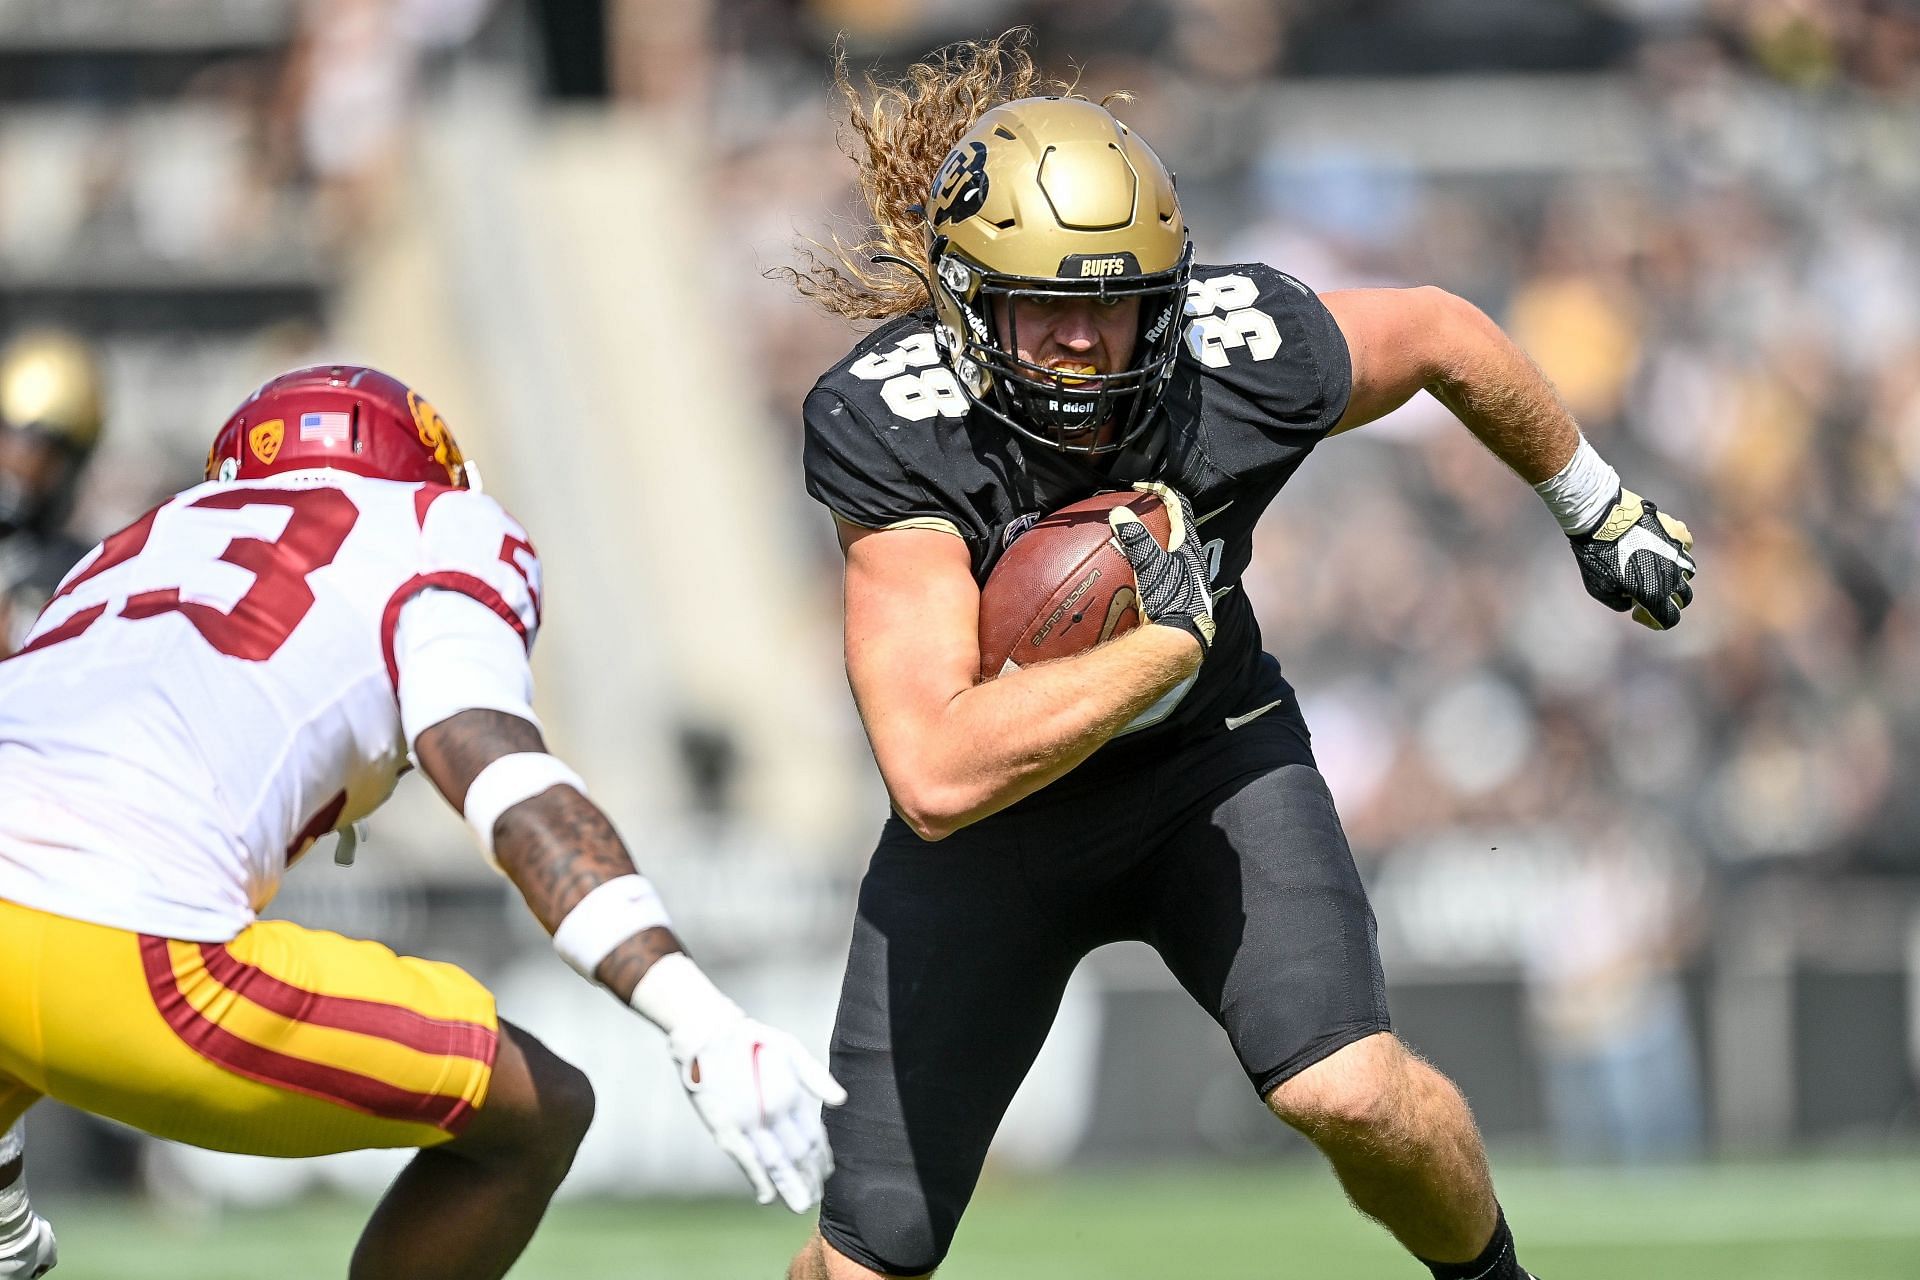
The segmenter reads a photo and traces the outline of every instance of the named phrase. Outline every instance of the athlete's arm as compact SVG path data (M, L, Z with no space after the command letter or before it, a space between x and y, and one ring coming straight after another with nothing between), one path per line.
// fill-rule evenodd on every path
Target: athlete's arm
M1354 289L1321 295L1347 342L1353 370L1352 393L1334 434L1377 420L1425 388L1445 405L1498 457L1531 485L1555 475L1572 457L1581 439L1578 427L1556 391L1528 356L1478 306L1432 286L1408 289Z
M684 954L653 885L641 876L611 823L585 793L585 783L548 752L531 712L532 678L521 636L489 607L459 592L429 590L409 601L399 613L393 640L401 728L425 774L469 824L496 865L513 881L569 966L600 983L662 1030L696 1110L721 1148L741 1166L764 1204L777 1194L797 1213L817 1203L832 1165L818 1111L846 1096L829 1074L794 1038L751 1019Z
M635 864L620 837L598 806L570 785L558 784L506 810L495 823L493 853L498 866L518 888L531 911L551 935L590 891L616 878L636 874ZM422 770L452 806L460 811L475 777L494 760L510 754L547 752L540 731L526 719L499 711L475 709L462 712L420 733L414 748ZM663 956L684 951L671 928L654 925L617 945L598 966L593 977L624 1002L630 1000L642 976Z
M1656 630L1674 627L1693 595L1692 535L1685 524L1623 486L1616 472L1583 440L1575 420L1542 372L1480 308L1443 290L1427 287L1401 290L1373 289L1332 292L1322 297L1348 344L1353 373L1351 397L1335 433L1378 419L1424 388L1437 398L1505 464L1538 491L1570 539L1587 592L1608 606Z
M979 595L965 542L950 534L926 529L869 530L837 522L846 559L845 648L850 685L895 809L924 839L937 840L1009 805L1064 775L1198 667L1203 652L1196 636L1173 626L1143 626L1085 653L977 683Z

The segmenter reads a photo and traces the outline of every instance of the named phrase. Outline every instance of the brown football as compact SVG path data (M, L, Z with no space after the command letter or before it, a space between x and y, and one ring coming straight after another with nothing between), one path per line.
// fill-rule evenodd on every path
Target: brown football
M1103 493L1072 504L1043 517L1015 539L992 570L981 594L979 621L982 678L993 678L1010 668L1074 655L1136 627L1141 622L1132 570L1113 542L1107 514L1115 506L1128 505L1164 546L1171 526L1158 497L1132 490Z

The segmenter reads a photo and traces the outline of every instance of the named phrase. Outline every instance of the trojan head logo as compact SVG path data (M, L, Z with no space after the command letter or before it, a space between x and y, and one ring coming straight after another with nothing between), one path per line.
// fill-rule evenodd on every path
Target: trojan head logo
M984 143L975 141L951 152L934 178L932 189L933 224L936 229L946 224L960 222L978 213L986 201L989 185L986 170L987 151Z
M409 389L406 398L414 419L421 444L433 451L435 459L448 470L450 480L457 484L464 458L445 421L434 407L421 396Z
M285 428L283 420L276 418L256 425L249 431L248 440L249 448L257 460L264 466L272 466L280 451L285 437Z

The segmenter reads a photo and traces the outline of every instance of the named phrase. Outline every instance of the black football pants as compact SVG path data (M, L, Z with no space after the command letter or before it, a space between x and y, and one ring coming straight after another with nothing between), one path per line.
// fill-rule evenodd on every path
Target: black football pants
M1390 1027L1372 914L1291 692L1283 706L1236 730L1219 729L1157 755L1129 746L1131 762L1116 768L1096 759L1022 803L931 845L895 818L887 823L864 880L831 1050L831 1068L851 1098L825 1114L837 1165L821 1209L822 1235L844 1255L884 1274L915 1276L943 1260L1004 1112L1042 1045L1073 967L1094 947L1131 938L1154 946L1183 986L1222 1027L1260 1095L1347 1044Z

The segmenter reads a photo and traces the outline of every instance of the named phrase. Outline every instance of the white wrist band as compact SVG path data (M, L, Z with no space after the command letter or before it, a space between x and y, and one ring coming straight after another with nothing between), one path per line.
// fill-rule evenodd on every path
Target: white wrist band
M1588 442L1583 438L1571 459L1556 475L1533 486L1566 533L1580 533L1596 525L1611 505L1621 486L1617 472L1601 458Z
M489 860L494 861L493 833L500 816L514 806L558 785L569 785L585 796L587 790L583 780L555 756L542 752L519 752L498 757L477 774L468 788L462 807L463 816L476 835Z
M572 969L592 981L601 962L622 943L647 929L668 927L670 922L660 896L649 880L636 873L605 881L586 894L561 921L553 935L554 948Z
M707 1028L745 1016L743 1011L717 988L691 958L680 952L661 957L646 970L629 1000L632 1007L673 1039L676 1051L697 1052L702 1046L689 1040L704 1040Z

